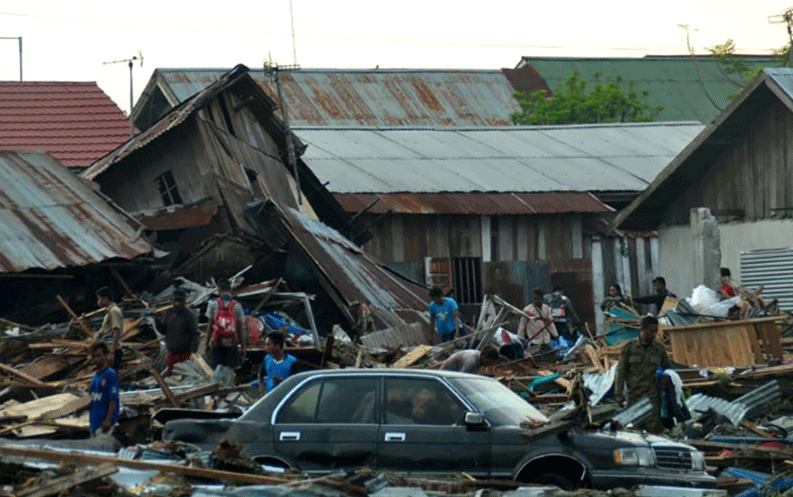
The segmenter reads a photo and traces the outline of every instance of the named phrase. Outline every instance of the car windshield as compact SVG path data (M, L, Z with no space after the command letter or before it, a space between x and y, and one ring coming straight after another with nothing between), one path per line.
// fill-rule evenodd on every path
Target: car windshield
M548 418L527 402L502 384L493 379L481 378L450 378L449 381L494 425L519 425L523 421L529 420L541 422L547 422Z

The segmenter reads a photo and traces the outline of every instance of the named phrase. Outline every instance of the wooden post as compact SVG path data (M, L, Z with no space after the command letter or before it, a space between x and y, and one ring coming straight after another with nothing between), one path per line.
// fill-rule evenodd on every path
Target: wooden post
M80 326L86 333L89 337L89 338L93 340L94 334L91 330L80 318L70 307L64 299L59 295L55 296L58 301L67 312Z

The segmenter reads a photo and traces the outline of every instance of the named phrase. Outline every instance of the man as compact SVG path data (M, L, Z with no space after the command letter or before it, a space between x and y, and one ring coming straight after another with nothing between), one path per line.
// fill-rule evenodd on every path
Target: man
M97 303L99 308L105 309L105 315L99 332L99 336L105 336L112 333L112 343L110 350L113 355L113 360L112 365L117 372L120 368L122 357L122 352L120 344L121 334L123 327L123 317L121 309L114 303L112 291L109 287L103 287L96 291Z
M232 298L229 280L222 277L218 282L218 291L219 295L216 300L210 300L207 307L206 316L209 320L209 324L205 342L209 364L213 369L222 364L233 369L241 367L241 358L246 355L244 321L242 305Z
M487 367L491 366L497 362L499 358L499 353L492 348L488 348L483 351L475 350L462 350L454 353L445 361L441 365L442 370L456 371L475 374L479 372L480 367Z
M544 296L545 303L550 307L555 326L558 332L566 339L572 342L576 339L576 334L575 330L579 323L578 317L569 298L564 295L563 289L559 286L555 286L550 294Z
M660 392L657 385L656 375L659 367L663 369L669 368L670 363L663 345L655 340L658 329L658 319L652 316L646 316L641 319L641 329L639 337L625 345L621 352L615 380L615 394L617 402L621 407L625 404L624 393L627 389L627 405L632 405L644 396L649 397L653 407L653 414L651 419L648 423L648 430L656 433L662 430L660 415Z
M165 375L170 377L175 364L189 360L192 352L196 352L199 339L199 334L196 317L185 305L186 293L182 288L176 288L173 293L173 306L158 323L159 327L164 331L166 347L168 351Z
M103 436L110 436L114 427L118 422L119 412L119 387L118 376L115 370L109 366L109 349L105 341L99 341L92 344L89 350L95 367L95 372L89 387L90 398L89 417L89 425L92 438Z
M518 330L518 335L523 342L527 342L529 346L540 345L540 353L548 353L551 349L551 337L558 338L558 333L553 320L550 307L543 302L544 294L541 288L536 287L532 291L532 303L526 306L522 311L529 317L523 316L521 317Z
M676 295L667 290L665 279L659 275L651 282L653 282L655 294L633 299L634 303L645 304L656 304L656 314L660 312L663 306L666 297L676 298Z
M275 331L268 334L264 343L264 347L266 354L260 367L258 374L258 383L260 396L271 391L285 379L295 373L295 367L297 360L294 356L285 353L284 348L285 337L283 332Z
M442 342L448 342L460 336L460 313L456 301L450 297L444 297L442 290L438 287L434 287L430 290L429 295L432 300L429 304L430 319L429 326L429 339L431 344L433 341L433 331L436 331L440 337Z

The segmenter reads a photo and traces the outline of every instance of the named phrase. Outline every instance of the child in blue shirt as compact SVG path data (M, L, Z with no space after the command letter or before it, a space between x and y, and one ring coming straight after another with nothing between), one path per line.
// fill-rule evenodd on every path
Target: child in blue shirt
M444 296L440 287L433 287L428 294L432 300L429 304L430 321L429 324L429 337L430 343L434 343L432 333L436 330L442 342L447 342L459 337L463 334L460 325L461 318L458 306L456 302L453 298Z
M90 351L96 370L89 387L90 397L89 421L91 436L93 437L110 435L114 426L118 423L119 413L119 385L118 376L115 370L109 366L110 362L109 356L110 352L109 348L104 341L98 341L91 345Z
M297 360L293 355L284 353L285 334L279 331L268 333L264 342L264 349L267 354L264 358L259 370L258 377L259 392L261 396L269 392L285 379L294 374L294 370Z

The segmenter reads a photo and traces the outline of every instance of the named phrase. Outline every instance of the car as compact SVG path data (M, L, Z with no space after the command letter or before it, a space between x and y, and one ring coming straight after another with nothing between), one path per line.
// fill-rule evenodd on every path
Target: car
M239 441L248 455L261 464L289 468L308 473L323 473L359 467L417 473L464 473L481 478L507 478L521 482L557 485L565 489L588 487L603 489L633 486L637 484L715 487L715 479L706 473L704 456L696 448L658 436L623 431L575 429L538 437L530 442L524 441L521 422L531 420L542 423L549 419L526 401L493 378L449 371L394 369L344 369L303 372L286 379L237 419L177 419L164 423L163 440L190 443L211 451L223 437Z

